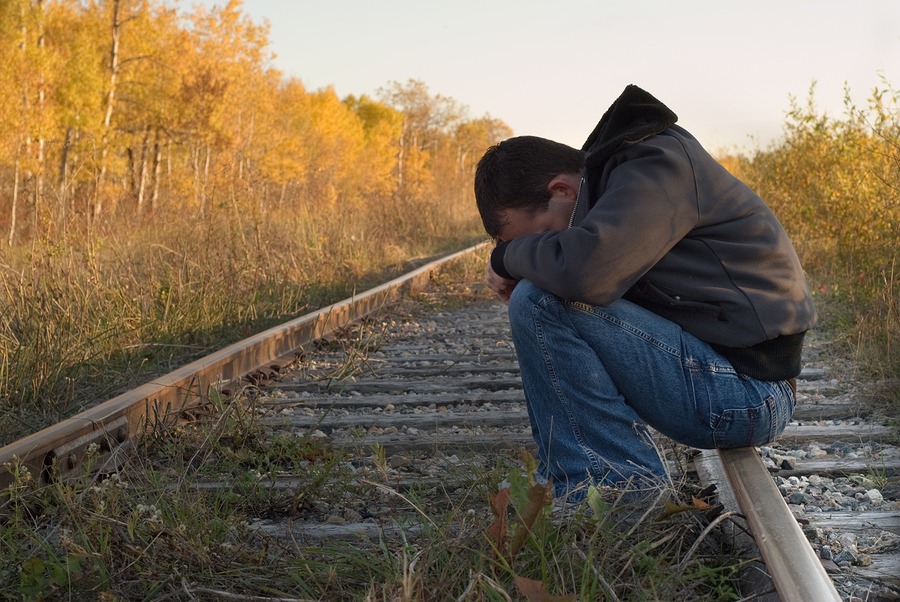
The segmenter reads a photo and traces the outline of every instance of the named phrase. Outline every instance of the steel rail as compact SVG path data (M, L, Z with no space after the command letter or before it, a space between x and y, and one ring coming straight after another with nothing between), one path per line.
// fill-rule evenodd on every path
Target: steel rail
M97 451L92 450L94 466L113 461L124 451L134 446L142 438L159 427L171 423L215 388L236 382L262 370L278 370L271 362L289 356L303 346L371 313L403 295L424 285L432 273L453 260L486 247L490 243L482 243L430 262L413 271L372 289L244 339L33 434L0 448L0 489L6 489L14 480L15 467L26 467L33 478L48 481L53 475L64 476L83 464L89 448L94 443Z
M787 505L755 448L739 448L735 449L716 450L737 503L748 523L767 570L771 576L781 602L817 602L840 601L840 597L822 564Z

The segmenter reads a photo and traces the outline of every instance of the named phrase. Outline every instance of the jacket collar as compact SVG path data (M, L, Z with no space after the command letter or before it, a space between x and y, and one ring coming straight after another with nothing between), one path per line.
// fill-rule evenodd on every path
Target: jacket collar
M613 103L602 117L583 145L582 150L586 152L585 166L588 170L602 165L615 153L650 136L657 134L673 125L677 120L677 115L646 91L634 85L628 85L623 92Z

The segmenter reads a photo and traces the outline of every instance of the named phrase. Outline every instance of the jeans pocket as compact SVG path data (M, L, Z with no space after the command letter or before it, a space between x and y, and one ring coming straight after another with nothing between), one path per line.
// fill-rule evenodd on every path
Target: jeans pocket
M784 429L790 417L790 408L786 407L787 400L779 400L774 396L768 396L760 405L746 408L724 410L720 416L714 428L713 436L716 448L732 448L765 445L775 439Z

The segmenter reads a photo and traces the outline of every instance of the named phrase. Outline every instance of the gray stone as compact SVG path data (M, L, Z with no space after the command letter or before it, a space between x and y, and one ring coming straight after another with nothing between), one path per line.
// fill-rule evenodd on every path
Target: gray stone
M845 549L835 555L833 559L835 563L839 565L844 564L853 564L857 562L857 555L851 551Z

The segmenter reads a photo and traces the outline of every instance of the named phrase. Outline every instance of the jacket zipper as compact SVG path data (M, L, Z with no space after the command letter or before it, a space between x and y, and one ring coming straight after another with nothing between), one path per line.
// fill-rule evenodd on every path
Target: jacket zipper
M576 196L576 201L571 214L568 225L568 229L572 227L574 222L575 214L577 210L582 187L584 182L584 176L582 176L579 183L578 190Z

